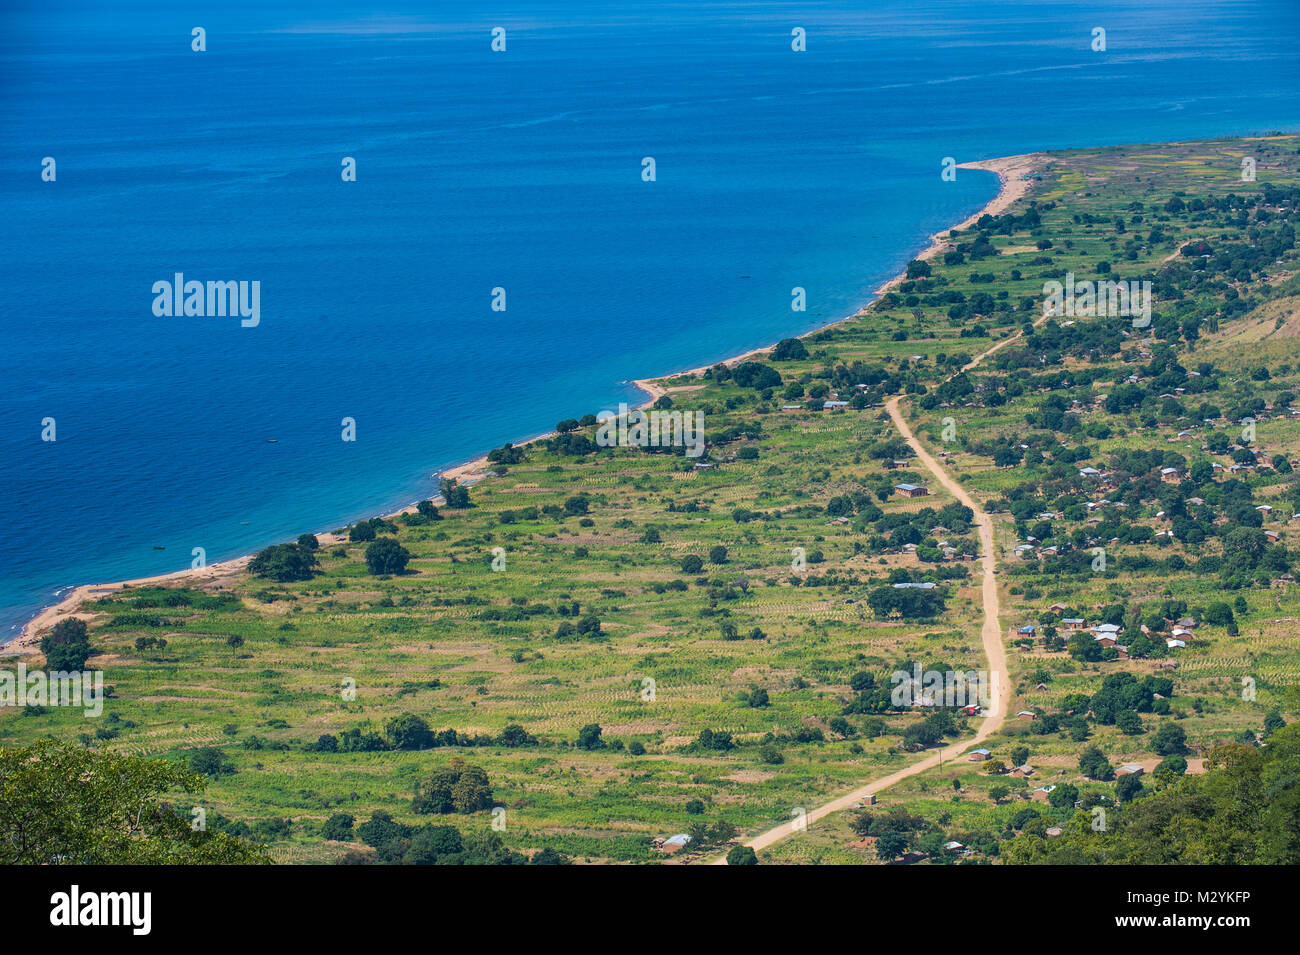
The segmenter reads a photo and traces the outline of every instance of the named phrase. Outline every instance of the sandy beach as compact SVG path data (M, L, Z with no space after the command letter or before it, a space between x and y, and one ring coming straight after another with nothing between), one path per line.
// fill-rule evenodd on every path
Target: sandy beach
M36 652L41 633L70 616L90 620L95 610L84 606L105 594L127 588L163 584L218 584L235 581L252 558L248 555L198 568L124 581L78 585L69 590L57 603L45 608L24 626L19 636L0 647L0 656ZM995 173L1001 182L998 194L979 210L962 222L933 235L929 245L915 257L924 261L948 249L950 231L969 229L982 215L1000 215L1026 194L1033 183L1032 173L1043 165L1045 158L1040 152L958 164L958 169L977 169ZM669 386L664 383L687 377L698 377L713 365L705 365L670 374L631 382L648 396L636 408L647 408L662 395L695 389L698 385ZM470 461L441 472L438 476L471 485L490 476L493 467L485 454ZM769 352L775 347L775 343L714 363L732 366ZM852 314L808 332L805 336L859 317L870 307L869 303ZM901 273L876 289L878 297L906 280ZM554 437L553 431L516 443L523 446ZM414 510L416 505L411 505L383 517L392 518ZM322 545L336 542L332 534L317 534Z

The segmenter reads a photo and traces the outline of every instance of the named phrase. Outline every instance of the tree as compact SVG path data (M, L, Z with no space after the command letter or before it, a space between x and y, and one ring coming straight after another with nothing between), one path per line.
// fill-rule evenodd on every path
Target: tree
M46 665L49 670L59 672L72 672L81 671L92 652L86 622L78 618L72 617L60 621L40 640L40 650L46 657Z
M190 753L189 762L190 771L210 777L226 775L234 772L234 768L224 754L219 750L213 747L202 747Z
M319 543L315 534L305 533L298 537L297 542L297 546L305 553L313 552L319 549Z
M1143 793L1144 788L1139 776L1134 773L1120 777L1116 783L1116 794L1119 801L1125 803L1137 798Z
M877 838L876 847L877 856L880 860L888 862L896 859L908 849L909 839L904 833L890 830L884 832Z
M757 865L758 862L756 854L752 847L739 845L731 848L728 853L726 859L728 865Z
M353 827L355 820L352 815L344 813L335 813L327 819L322 828L322 838L332 841L352 841L354 836Z
M701 572L703 568L703 561L698 555L688 555L682 559L680 565L683 573L690 574L697 574Z
M447 767L433 772L412 799L411 810L419 814L447 814L455 812L467 814L491 808L492 798L489 776L481 767L468 765L457 756Z
M76 865L247 864L268 862L264 848L219 831L193 831L188 811L182 814L162 800L175 800L175 794L201 795L208 780L172 762L86 749L48 739L27 747L0 747L0 865Z
M709 556L709 561L714 564L723 564L727 562L728 551L726 547L721 545L716 545L710 549Z
M1054 808L1061 809L1072 808L1078 797L1078 788L1070 783L1057 784L1048 797L1049 802Z
M441 516L437 508L430 499L421 500L417 505L417 513L426 521L431 522L441 520Z
M286 582L310 579L318 562L314 551L305 550L297 544L285 543L271 546L262 550L250 561L248 568L251 573L281 582Z
M1163 756L1181 755L1187 752L1186 741L1186 734L1183 728L1171 722L1164 722L1156 732L1152 740L1152 745L1156 753Z
M1117 712L1115 719L1115 724L1120 731L1127 735L1139 735L1143 733L1143 725L1141 717L1135 710L1127 709Z
M393 718L386 724L385 733L391 747L396 750L419 750L429 748L433 743L433 735L426 721L414 714L406 713Z
M807 348L801 340L796 338L788 338L780 341L775 347L771 356L773 361L801 360L808 357Z
M447 825L425 826L414 833L402 860L404 864L419 865L430 865L437 864L450 856L458 856L464 849L461 833L454 827Z
M578 735L577 744L578 748L589 751L605 748L606 744L602 737L602 729L599 724L591 723L581 728Z
M746 361L738 365L732 372L732 378L739 387L750 388L757 390L780 387L783 382L781 376L777 370L770 365L751 361Z
M464 509L472 506L467 488L459 484L456 479L442 478L439 485L439 489L447 507L457 509Z
M411 828L393 820L391 814L383 810L375 810L369 820L357 827L357 834L366 845L376 848L389 843L397 839L408 838L412 832Z
M488 809L492 806L492 796L487 773L479 766L465 766L451 791L452 801L457 812L467 814Z
M366 542L375 540L376 534L374 527L367 521L363 521L352 526L349 530L349 540L352 542Z
M496 741L499 745L514 748L537 745L537 738L529 734L521 725L512 723L503 728Z
M1078 766L1081 772L1089 778L1097 780L1107 780L1112 777L1113 771L1110 763L1099 747L1091 745L1080 754Z
M399 574L404 571L411 557L410 553L394 539L385 537L375 541L368 545L365 552L365 559L370 572L375 575L392 574Z

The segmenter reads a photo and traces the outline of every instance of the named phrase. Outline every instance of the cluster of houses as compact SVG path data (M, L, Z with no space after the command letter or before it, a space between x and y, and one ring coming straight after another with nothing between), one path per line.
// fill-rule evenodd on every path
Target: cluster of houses
M1128 645L1119 643L1124 638L1125 628L1115 624L1104 623L1091 626L1085 618L1071 618L1061 618L1057 624L1058 634L1068 639L1079 633L1088 633L1103 648L1115 647L1120 659L1128 659ZM1195 635L1196 619L1189 617L1184 617L1175 622L1164 642L1169 650L1186 648ZM1033 638L1037 633L1037 627L1031 624L1020 627L1017 631L1017 636ZM1158 639L1145 623L1138 628L1142 634L1152 639ZM1058 614L1069 609L1061 604L1053 604L1050 609Z
M839 392L831 392L826 399L821 400L820 406L816 400L809 403L807 410L815 411L818 410L827 411L850 408L850 401L841 399ZM784 404L780 410L789 412L805 410L804 404ZM870 386L861 382L854 387L859 392L865 392Z

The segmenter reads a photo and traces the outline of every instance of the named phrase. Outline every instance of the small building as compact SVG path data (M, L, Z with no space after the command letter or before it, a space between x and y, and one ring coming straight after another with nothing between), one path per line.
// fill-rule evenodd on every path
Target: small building
M1047 801L1052 793L1056 788L1055 784L1034 789L1031 794L1031 800L1038 801Z
M912 498L925 496L929 495L926 487L909 483L904 483L895 486L894 490L904 497Z
M1178 639L1168 639L1166 642L1168 649L1178 649L1185 648L1187 645L1185 641Z
M1016 715L1018 719L1033 720L1037 717L1035 711L1025 710L1020 710Z
M1032 625L1027 625L1021 628L1016 632L1020 635L1025 636L1033 636L1036 631L1036 627Z
M980 748L970 752L968 756L968 761L976 762L988 760L991 755L991 751L985 748Z
M1116 776L1137 775L1142 775L1145 771L1143 765L1133 763L1124 764L1116 768L1115 772Z
M685 848L691 840L690 834L680 833L667 838L656 838L654 841L658 849L663 852L670 854L678 852Z
M1160 474L1162 482L1167 483L1179 483L1181 480L1179 469L1173 467L1161 468Z

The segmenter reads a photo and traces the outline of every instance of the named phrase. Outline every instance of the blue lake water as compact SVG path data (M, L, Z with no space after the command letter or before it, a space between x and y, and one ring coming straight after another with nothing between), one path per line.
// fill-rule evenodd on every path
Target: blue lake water
M869 4L601 3L457 4L230 3L220 5L15 3L0 15L0 527L0 641L63 585L182 570L200 545L210 562L432 495L434 471L637 395L627 380L704 364L839 319L866 302L935 232L974 211L996 192L993 175L971 171L943 183L939 164L1052 148L1300 129L1300 66L1294 53L1300 5L1291 0L1187 0L1179 3L874 0ZM154 316L152 285L180 271L189 279L260 281L260 325L244 329L236 317ZM808 311L791 312L791 287L807 288ZM357 182L340 180L342 157L357 159ZM190 50L192 27L206 29L207 51ZM807 30L807 52L791 51L792 28ZM342 418L356 419L358 441L341 441ZM489 49L494 26L506 28L506 52ZM1089 48L1095 26L1106 29L1106 52ZM490 309L493 288L506 289L506 312ZM57 441L40 440L44 418L56 419ZM57 161L56 182L40 179L45 156ZM640 178L645 156L656 159L656 182Z

